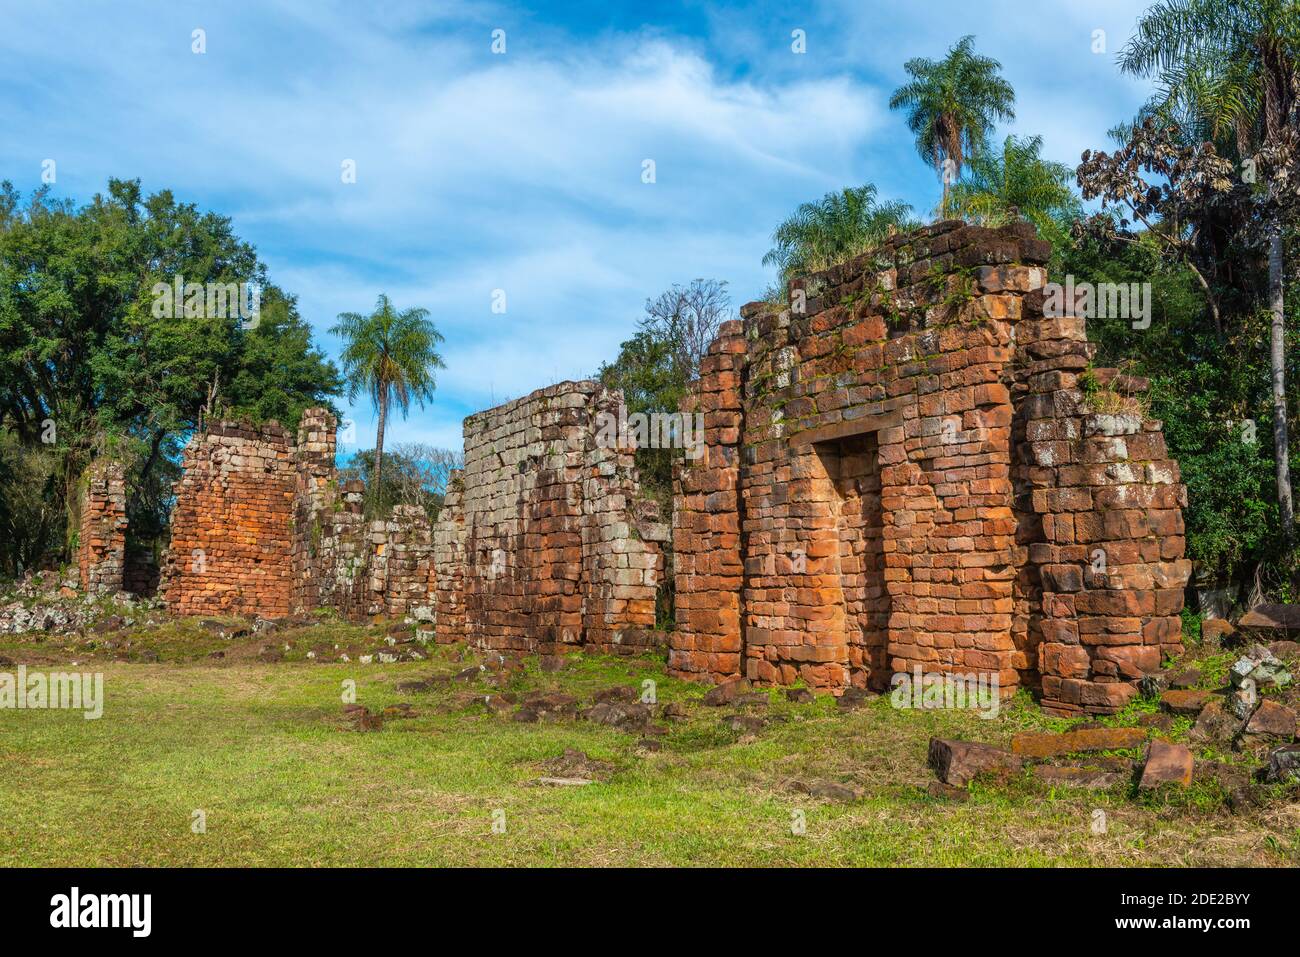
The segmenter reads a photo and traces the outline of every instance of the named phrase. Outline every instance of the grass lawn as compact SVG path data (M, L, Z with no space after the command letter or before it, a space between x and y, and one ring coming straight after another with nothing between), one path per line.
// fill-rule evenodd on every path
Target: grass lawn
M659 752L638 749L638 736L582 721L518 723L482 707L483 684L452 682L429 692L398 693L396 683L462 670L459 649L434 649L430 660L395 664L264 662L234 653L221 660L173 654L160 630L161 663L83 660L74 669L50 649L33 656L33 645L4 646L27 666L103 671L106 703L99 721L68 711L0 711L0 864L37 866L206 865L880 865L1225 865L1294 866L1300 862L1300 805L1287 799L1235 816L1210 785L1137 798L1129 784L1104 792L1049 789L1027 774L1003 785L973 785L967 803L927 796L926 745L932 734L1005 743L1016 730L1065 728L1021 696L988 722L971 713L895 710L886 696L853 713L840 713L829 698L795 705L773 691L769 725L750 737L723 724L731 710L701 706L704 688L666 678L661 661L648 658L578 658L560 673L541 673L536 658L509 680L509 690L557 689L577 695L584 706L600 688L655 680L659 701L687 703L689 718L669 724ZM562 753L574 747L615 766L608 780L574 788L539 785L539 762ZM418 714L369 732L354 730L342 714L343 681L355 680L358 702L374 711L407 700ZM845 782L862 790L862 799L840 804L794 791L793 780ZM1106 834L1091 833L1095 808L1107 812ZM206 815L206 833L191 832L196 809ZM801 814L805 832L792 833Z

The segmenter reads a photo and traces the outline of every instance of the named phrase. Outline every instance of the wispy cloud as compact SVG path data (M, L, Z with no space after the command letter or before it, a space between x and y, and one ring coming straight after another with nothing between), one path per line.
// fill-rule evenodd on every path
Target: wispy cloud
M233 216L238 233L255 243L278 283L295 293L327 352L338 348L325 332L340 310L366 310L382 290L399 304L427 306L447 338L437 403L394 427L395 438L454 444L464 414L560 379L589 374L630 334L644 299L672 282L705 275L730 280L739 301L760 294L770 277L760 264L772 226L798 202L867 179L925 210L935 187L886 101L909 55L938 55L963 32L979 33L981 49L1001 58L1020 95L1017 132L1044 132L1051 156L1070 161L1140 103L1141 89L1088 49L1091 25L1107 29L1113 49L1125 38L1138 6L1107 3L1086 12L1067 2L1026 15L1021 4L934 3L906 9L856 4L822 6L799 18L777 5L690 6L671 19L646 27L647 7L612 4L603 18L501 4L349 3L308 0L231 4L11 3L0 39L0 82L12 93L0 101L0 176L32 189L44 158L57 159L59 193L85 200L112 176L132 176ZM790 30L808 31L808 54L790 51ZM354 409L362 443L373 422L368 407ZM492 29L506 29L507 54L491 53ZM507 293L504 316L489 309L495 288ZM207 53L190 52L194 29L205 30ZM357 183L340 181L344 160L356 162ZM655 162L656 183L641 182L646 159Z

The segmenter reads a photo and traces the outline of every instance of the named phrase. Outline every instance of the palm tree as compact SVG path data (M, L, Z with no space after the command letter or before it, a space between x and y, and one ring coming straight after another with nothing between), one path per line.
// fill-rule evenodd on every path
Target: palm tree
M405 417L413 400L422 408L426 399L431 401L436 387L434 370L446 367L436 348L443 338L429 318L429 312L421 307L397 311L386 295L380 294L374 311L368 317L357 313L339 313L337 323L329 332L345 340L341 360L350 402L363 392L369 395L378 412L377 436L373 477L374 496L380 495L384 437L389 404L395 400Z
M1001 225L1021 215L1035 224L1041 233L1056 239L1064 238L1064 227L1082 211L1081 201L1071 187L1075 174L1073 168L1065 164L1044 160L1041 156L1042 136L1020 138L1007 135L1000 153L982 149L970 159L964 179L952 186L949 200L954 213L971 221L990 226Z
M1118 57L1123 71L1157 79L1159 88L1148 110L1174 120L1185 119L1216 136L1231 134L1241 158L1282 149L1296 122L1297 90L1300 85L1300 7L1292 0L1160 0L1139 19L1135 34ZM1290 541L1294 531L1285 382L1284 221L1275 213L1267 221L1269 309L1271 313L1270 356L1277 492L1283 532ZM1269 206L1276 210L1280 177L1270 177L1266 190Z
M966 160L984 146L996 120L1014 120L1014 89L1000 74L999 61L973 53L974 36L967 35L959 40L942 61L914 57L903 66L912 79L894 92L889 103L891 109L905 108L908 112L908 126L914 135L918 152L925 161L934 165L943 183L942 215L947 215L949 184L957 179Z
M892 232L914 228L918 225L912 217L910 205L895 201L876 203L876 187L867 183L863 186L827 193L820 201L801 204L794 213L777 227L773 234L774 247L763 258L764 265L778 265L783 283L796 276L825 269L843 262L876 246Z

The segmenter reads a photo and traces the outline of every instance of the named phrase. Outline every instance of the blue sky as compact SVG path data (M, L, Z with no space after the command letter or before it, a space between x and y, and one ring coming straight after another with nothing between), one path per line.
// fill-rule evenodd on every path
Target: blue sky
M774 226L799 203L865 180L928 216L939 195L936 177L918 158L902 117L886 107L910 56L939 57L964 33L975 33L977 50L1000 60L1018 95L1016 122L1000 133L1043 134L1048 157L1074 164L1083 148L1106 146L1106 129L1132 115L1147 95L1147 84L1120 75L1113 61L1145 3L1113 0L854 2L794 6L783 3L479 3L196 0L0 0L0 175L26 193L40 184L43 160L56 160L55 194L86 201L113 176L133 178L232 217L237 234L256 246L274 281L296 295L324 350L337 357L338 343L325 333L339 311L368 311L379 293L429 309L446 339L436 402L390 425L389 439L458 447L464 415L563 379L589 376L631 334L647 296L698 276L728 280L736 306L761 295L773 274L760 264ZM373 445L374 411L362 401L352 409L360 444ZM506 53L492 53L492 31L505 30ZM206 31L206 53L192 52L193 30ZM343 161L356 161L356 183L342 183ZM655 162L656 183L641 182L645 159ZM806 53L791 49L795 29L806 32ZM491 311L496 289L506 293L506 313ZM1095 30L1105 30L1105 53L1093 53Z

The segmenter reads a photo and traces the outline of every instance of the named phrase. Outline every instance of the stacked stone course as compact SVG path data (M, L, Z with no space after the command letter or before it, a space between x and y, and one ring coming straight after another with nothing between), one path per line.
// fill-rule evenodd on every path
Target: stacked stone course
M676 631L669 653L669 666L678 673L715 681L741 673L742 646L740 617L743 570L739 484L741 409L741 375L746 352L742 323L733 321L724 323L700 364L700 376L680 409L685 415L703 414L705 453L698 461L681 463L674 472L673 546Z
M465 640L477 646L505 652L553 652L584 646L615 652L639 650L654 642L655 598L664 564L657 542L668 537L652 503L640 499L631 443L621 434L611 442L600 441L601 415L618 417L622 396L590 381L560 383L465 419L465 468L453 474L451 488L434 531L439 642Z
M124 469L120 463L107 460L98 460L90 466L84 480L85 486L81 497L77 560L81 588L89 594L114 594L123 590L126 560L125 533L127 523Z
M162 588L168 607L181 614L239 614L273 618L305 614L317 608L333 608L345 617L432 615L433 565L430 524L422 508L398 506L390 517L367 522L362 513L363 483L351 481L340 487L335 466L336 420L326 409L305 410L296 439L274 421L259 428L224 421L193 439L186 450L172 518L172 542L165 561Z
M1037 651L1044 707L1055 714L1112 713L1125 705L1136 692L1135 680L1159 669L1162 659L1181 652L1181 611L1192 564L1186 558L1182 511L1188 502L1177 463L1169 459L1160 423L1144 417L1140 397L1149 383L1111 369L1089 369L1094 347L1086 341L1084 318L1072 315L1023 321L1016 331L1025 361L1015 375L1021 428L1017 474L1020 513L1028 560L1022 577L1026 632L1042 639ZM1095 412L1098 396L1106 396L1112 408Z

